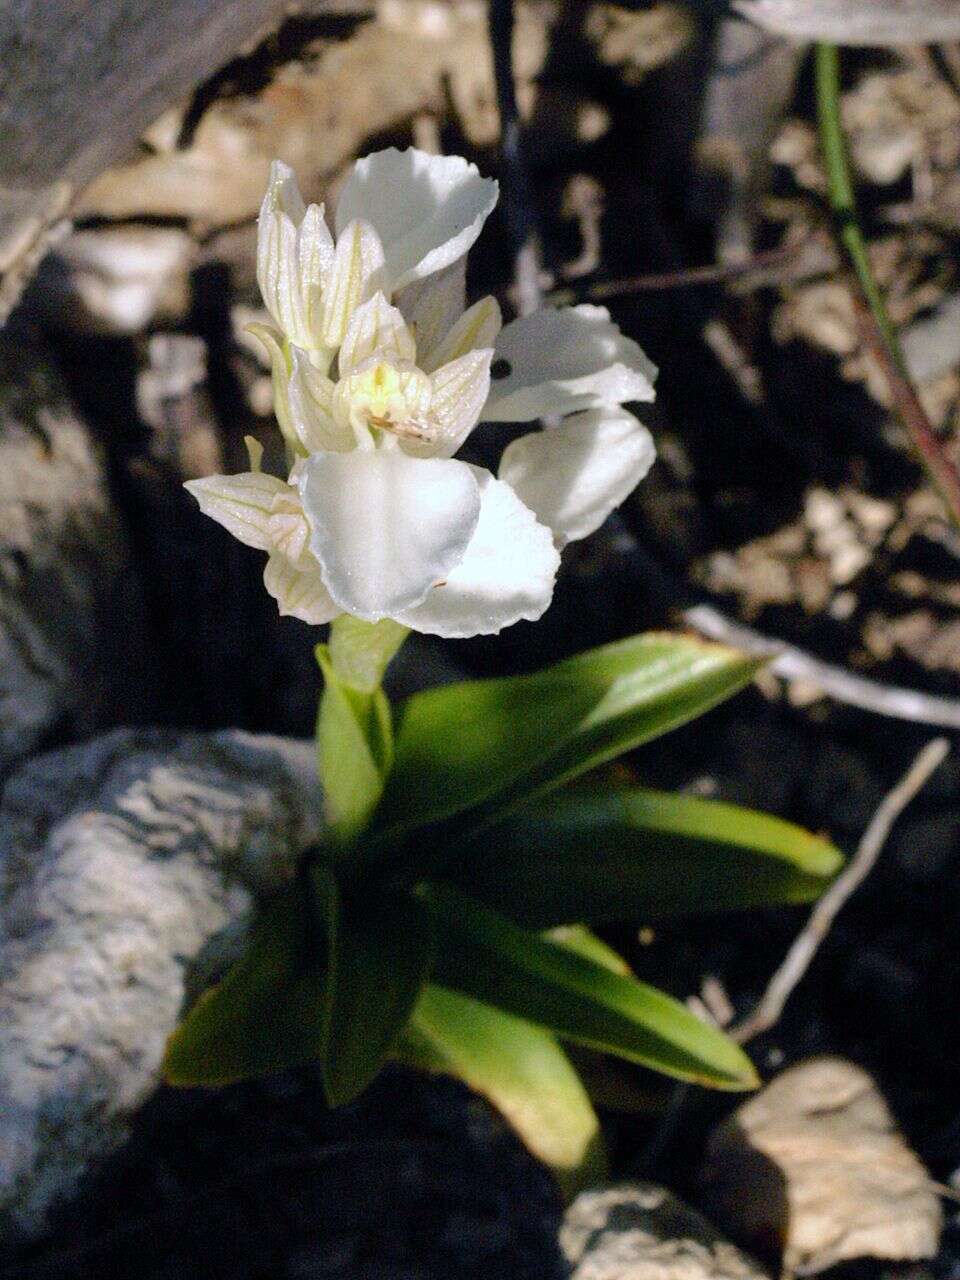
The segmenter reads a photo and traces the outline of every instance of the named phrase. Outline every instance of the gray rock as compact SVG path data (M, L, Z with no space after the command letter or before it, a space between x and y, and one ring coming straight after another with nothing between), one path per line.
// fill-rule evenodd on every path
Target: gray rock
M243 920L253 892L269 890L290 878L299 852L319 836L322 819L311 744L235 732L189 736L157 730L120 730L82 745L42 756L19 769L7 783L0 808L0 1218L25 1235L42 1230L52 1204L72 1191L88 1165L123 1141L132 1114L155 1087L164 1044L182 1009L192 964L221 936Z
M929 316L913 321L902 331L900 338L903 355L912 379L919 382L933 380L954 369L960 364L960 294L948 294Z
M115 722L115 708L122 703L130 717L137 717L143 669L142 610L123 531L112 508L106 474L97 446L68 400L59 379L33 333L8 331L0 336L0 780L13 763L35 750L53 731L84 737Z
M196 243L179 228L127 224L77 231L65 237L43 262L37 276L35 298L45 320L55 327L86 333L122 335L137 334L158 321L184 321L190 307L190 274L197 256Z
M756 1247L779 1250L787 1274L812 1275L844 1262L867 1257L902 1261L932 1258L937 1252L943 1219L937 1191L918 1157L907 1147L875 1082L860 1066L838 1057L809 1058L785 1071L747 1101L712 1134L705 1157L703 1184L710 1210L736 1238Z
M934 43L957 39L960 34L960 9L954 0L734 0L734 8L745 17L776 34L802 40L827 40L854 46L889 46Z
M573 1269L572 1280L767 1280L768 1273L755 1261L720 1236L709 1222L663 1187L648 1183L626 1183L582 1192L567 1210L560 1233L560 1246Z

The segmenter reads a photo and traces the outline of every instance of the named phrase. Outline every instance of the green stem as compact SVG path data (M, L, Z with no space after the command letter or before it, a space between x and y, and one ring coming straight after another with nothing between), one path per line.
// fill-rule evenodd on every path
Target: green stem
M837 45L820 41L815 47L815 80L819 133L827 177L829 204L835 219L836 235L857 280L876 332L867 336L873 352L883 367L898 414L917 455L955 522L960 526L960 474L945 453L910 382L904 357L871 267L867 246L859 221L847 145L840 114L840 54Z
M379 688L387 667L409 634L409 629L389 619L372 624L345 614L334 620L331 626L329 648L333 668L342 681L356 689L369 693Z
M324 790L331 842L340 859L347 857L368 823L380 799L393 762L393 728L391 707L381 685L386 668L410 632L390 620L370 624L343 614L333 622L328 645L317 645L316 656L325 680L317 719L317 745L319 776Z
M905 369L898 342L872 271L866 243L859 224L847 146L840 114L840 56L838 47L833 43L819 42L815 49L816 92L820 139L827 173L829 204L836 220L837 235L855 272L868 304L890 353L901 369Z

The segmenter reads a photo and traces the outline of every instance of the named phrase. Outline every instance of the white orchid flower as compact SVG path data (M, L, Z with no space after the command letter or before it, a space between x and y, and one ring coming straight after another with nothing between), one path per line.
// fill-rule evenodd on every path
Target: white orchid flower
M305 207L290 169L275 163L259 224L258 280L275 328L258 327L273 362L276 415L296 461L287 481L264 474L252 448L250 473L187 482L203 509L247 545L269 552L264 582L283 612L318 625L345 612L371 622L389 618L418 631L454 638L493 633L522 619L536 620L550 604L562 546L595 530L645 475L656 455L649 431L621 404L653 400L656 371L636 344L622 335L603 308L587 306L539 312L501 327L500 308L491 296L465 308L465 257L497 200L497 187L463 159L390 149L359 160L341 191L333 238L319 206ZM508 444L496 475L453 457L478 422L529 422L545 416L562 420Z

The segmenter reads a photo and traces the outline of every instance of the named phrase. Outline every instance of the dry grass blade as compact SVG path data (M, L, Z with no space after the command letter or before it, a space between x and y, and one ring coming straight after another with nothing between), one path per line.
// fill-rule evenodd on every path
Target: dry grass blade
M769 670L782 679L807 681L819 687L825 695L840 703L885 716L947 729L960 730L960 700L947 698L900 686L883 684L824 661L788 643L765 635L743 624L733 621L711 605L701 604L685 609L682 615L684 623L702 635L752 654L771 657Z

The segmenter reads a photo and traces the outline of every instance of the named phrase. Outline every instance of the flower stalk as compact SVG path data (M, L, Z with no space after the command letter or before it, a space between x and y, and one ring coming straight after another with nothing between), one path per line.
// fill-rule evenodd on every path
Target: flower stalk
M410 633L409 629L390 619L384 619L376 623L369 623L345 614L336 618L331 624L329 644L330 659L333 669L344 682L359 690L372 694L380 685L387 667Z
M859 310L866 344L883 369L895 408L914 450L954 522L960 527L960 473L946 454L911 383L902 351L871 267L867 245L859 221L848 149L840 113L840 54L836 43L820 42L815 47L815 81L819 134L826 172L829 204L834 217L836 236L859 287Z

